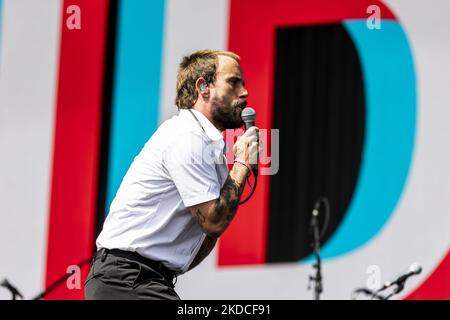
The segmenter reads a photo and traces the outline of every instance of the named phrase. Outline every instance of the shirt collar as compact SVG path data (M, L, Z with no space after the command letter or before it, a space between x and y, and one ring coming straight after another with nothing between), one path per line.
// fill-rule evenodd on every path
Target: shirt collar
M213 141L218 141L223 140L223 136L221 132L215 127L204 114L194 109L190 109L198 120L203 128L208 138ZM191 112L187 109L181 109L179 114L189 118L198 126L198 123L190 113Z

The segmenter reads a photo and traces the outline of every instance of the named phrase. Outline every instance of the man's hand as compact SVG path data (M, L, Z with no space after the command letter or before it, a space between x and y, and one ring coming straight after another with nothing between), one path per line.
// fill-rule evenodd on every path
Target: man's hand
M235 155L235 160L243 163L248 166L252 167L256 166L259 158L258 156L258 152L261 153L261 148L258 150L259 143L260 139L259 128L253 126L248 129L241 137L239 137L233 147L233 151Z

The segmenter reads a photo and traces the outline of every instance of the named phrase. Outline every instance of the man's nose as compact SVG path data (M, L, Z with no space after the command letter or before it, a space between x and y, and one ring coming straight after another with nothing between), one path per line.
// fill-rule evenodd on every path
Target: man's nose
M244 87L242 87L242 90L240 95L238 96L242 99L244 99L248 97L248 92L246 88Z

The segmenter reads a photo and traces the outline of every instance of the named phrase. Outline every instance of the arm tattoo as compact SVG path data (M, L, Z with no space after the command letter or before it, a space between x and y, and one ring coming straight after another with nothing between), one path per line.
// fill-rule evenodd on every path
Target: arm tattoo
M221 195L217 200L215 206L215 215L220 217L224 217L226 224L228 225L234 216L237 210L242 192L245 184L240 185L236 182L229 176L228 177L221 190Z
M240 185L229 176L228 177L221 190L220 197L215 201L214 219L223 220L226 226L230 223L236 212L239 204L241 194L245 184ZM201 247L190 266L189 270L194 268L209 255L216 243L217 239L207 235L203 242ZM196 219L201 226L206 222L206 218L202 212L197 208Z
M213 208L206 213L206 214L199 209L197 209L194 215L195 219L203 230L209 226L220 226L217 230L225 230L233 218L237 210L242 192L245 184L239 184L229 175L223 186L220 193L220 197L213 202ZM214 243L205 256L208 254L214 245Z
M198 209L196 213L196 217L197 221L201 226L206 220L205 216L203 215L199 209Z
M207 257L214 247L215 245L217 240L207 235L204 240L198 252L193 261L189 267L189 271L190 270L194 268L202 261Z

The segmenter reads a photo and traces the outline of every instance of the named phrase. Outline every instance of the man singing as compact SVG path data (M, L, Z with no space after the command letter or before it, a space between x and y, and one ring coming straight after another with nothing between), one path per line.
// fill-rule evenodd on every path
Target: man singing
M229 225L236 213L246 180L257 161L259 128L251 127L236 142L233 147L235 158L232 168L229 173L224 153L225 145L222 134L223 130L237 128L243 125L240 115L246 104L247 93L238 55L225 51L201 50L183 58L177 75L176 94L176 104L180 111L178 115L163 123L145 145L128 170L112 203L102 231L97 240L97 251L85 284L86 299L180 299L174 289L175 277L195 267L211 252L217 240Z

